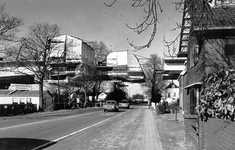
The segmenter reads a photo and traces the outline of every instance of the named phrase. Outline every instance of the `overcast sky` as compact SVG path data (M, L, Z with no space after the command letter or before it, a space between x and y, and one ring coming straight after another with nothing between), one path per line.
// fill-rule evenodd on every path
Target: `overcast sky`
M135 26L135 23L140 23L143 19L143 8L136 9L131 7L132 0L117 0L117 3L111 8L105 6L103 2L109 3L113 0L0 0L1 4L6 3L6 12L17 17L22 18L25 24L21 29L20 35L22 36L27 33L27 28L35 23L40 23L47 22L51 24L58 24L62 29L62 34L66 34L90 41L103 41L108 47L114 51L125 50L130 50L132 49L127 42L127 38L132 41L137 45L146 44L150 36L151 28L143 34L138 35L126 27L126 23L131 26ZM180 31L179 30L174 32L170 30L175 28L177 23L181 22L181 14L174 10L175 5L171 3L176 0L159 0L160 3L163 9L163 13L158 13L159 22L157 34L150 48L143 49L135 54L145 57L149 57L152 54L157 54L163 58L163 50L167 49L162 42L164 35L168 41L175 38Z

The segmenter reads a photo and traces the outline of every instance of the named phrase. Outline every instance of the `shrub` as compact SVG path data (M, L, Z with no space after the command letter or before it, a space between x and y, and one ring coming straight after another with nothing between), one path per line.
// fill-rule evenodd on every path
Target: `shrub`
M228 69L222 69L222 70L209 74L206 78L204 83L204 87L201 92L200 95L201 97L199 106L197 107L199 111L200 118L204 121L205 121L210 117L217 118L234 121L235 109L235 99L234 101L235 95L235 74L234 70Z

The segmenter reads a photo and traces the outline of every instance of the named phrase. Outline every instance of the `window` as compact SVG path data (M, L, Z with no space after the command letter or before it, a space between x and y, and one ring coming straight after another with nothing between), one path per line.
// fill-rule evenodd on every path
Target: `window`
M231 4L235 4L235 0L225 0L225 3Z
M225 39L224 42L225 42L224 53L225 55L230 56L235 56L235 39Z
M25 104L25 98L20 98L20 103Z
M170 98L170 92L168 92L167 95L168 98Z
M19 104L18 103L18 98L12 98L13 103Z
M192 67L196 64L197 64L199 59L199 55L200 51L199 53L201 47L197 44L196 44L192 46L192 49L190 57L190 67Z
M26 98L26 102L28 103L32 103L32 98Z
M195 65L198 61L199 57L199 45L194 45L194 63Z

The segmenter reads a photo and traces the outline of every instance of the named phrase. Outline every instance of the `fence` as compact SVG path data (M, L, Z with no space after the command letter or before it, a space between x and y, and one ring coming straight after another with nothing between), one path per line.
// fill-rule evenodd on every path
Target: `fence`
M28 103L26 104L0 104L0 116L16 115L23 114L32 113L37 111L37 107L36 106L38 105L34 104Z

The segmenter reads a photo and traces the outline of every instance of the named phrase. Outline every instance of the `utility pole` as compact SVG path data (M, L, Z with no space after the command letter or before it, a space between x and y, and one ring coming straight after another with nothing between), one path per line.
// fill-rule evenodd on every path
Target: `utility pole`
M58 90L58 102L60 105L60 86L59 77L59 73L60 67L58 66L57 74L57 78Z

